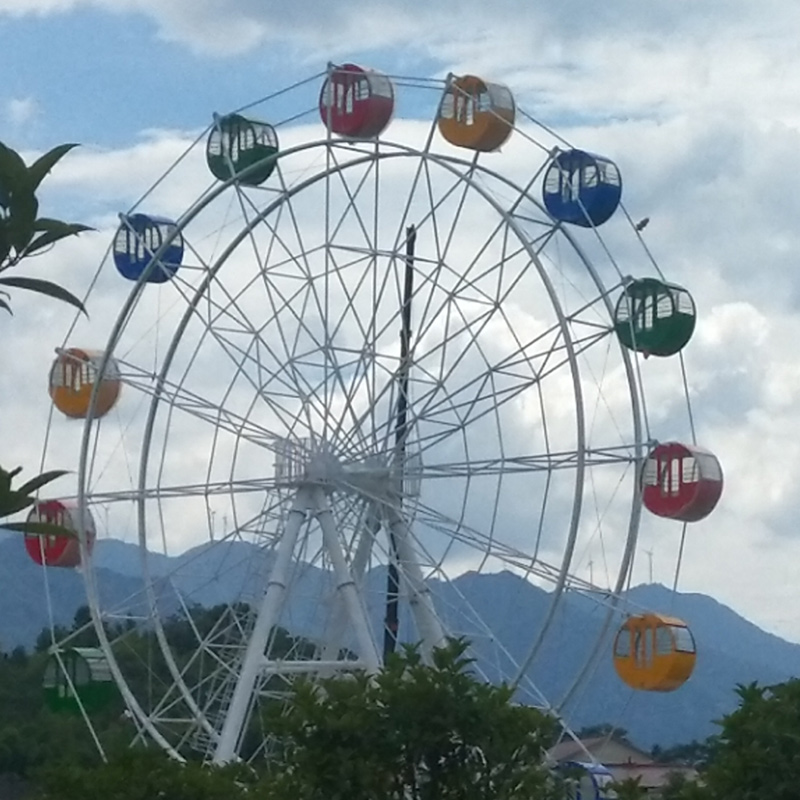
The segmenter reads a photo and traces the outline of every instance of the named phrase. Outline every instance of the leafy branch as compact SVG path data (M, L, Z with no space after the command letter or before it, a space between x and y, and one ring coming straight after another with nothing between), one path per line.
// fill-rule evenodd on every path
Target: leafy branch
M39 203L36 193L43 180L61 158L77 145L71 143L59 145L43 155L29 166L16 151L0 142L0 286L31 291L69 304L86 313L83 303L73 294L53 281L16 275L8 276L2 274L28 257L39 254L60 240L92 229L87 226L39 216ZM0 288L0 307L11 313L9 292Z
M45 472L29 480L17 488L12 490L12 480L22 471L22 467L17 467L9 472L0 467L0 521L35 505L37 491L59 477L67 474L65 470L53 470ZM4 522L3 527L8 530L19 532L44 536L55 535L61 536L65 535L74 536L73 532L63 526L52 523L32 520L24 522Z

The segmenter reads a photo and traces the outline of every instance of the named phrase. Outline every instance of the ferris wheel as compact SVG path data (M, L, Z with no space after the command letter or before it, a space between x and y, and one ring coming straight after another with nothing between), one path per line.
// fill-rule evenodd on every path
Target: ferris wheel
M710 514L723 488L718 459L695 444L690 416L677 414L665 442L646 414L647 376L672 369L677 407L687 404L678 378L696 319L690 292L664 279L621 203L621 173L612 159L577 148L520 110L509 88L470 75L434 80L391 77L346 63L214 121L142 200L124 214L86 302L103 307L105 330L77 322L52 365L49 389L56 409L83 423L52 422L51 446L81 437L75 496L39 502L31 513L73 527L78 540L29 538L28 551L42 566L82 567L97 644L78 648L70 637L56 644L49 683L86 710L80 686L114 681L138 733L181 757L192 751L215 763L258 756L269 744L266 706L285 701L295 678L377 671L396 649L410 642L427 658L452 635L469 639L475 670L488 680L512 682L521 700L559 710L585 677L605 638L578 663L552 661L561 605L571 592L589 596L612 622L630 574L643 507L654 517L687 523ZM692 672L693 642L682 621L649 612L631 616L617 635L614 654L622 680L644 689L674 689ZM96 532L137 545L136 573L110 587ZM544 662L563 679L555 696L539 686ZM522 636L512 622L529 619L532 592L546 601ZM182 188L200 185L193 202L170 209ZM602 552L602 580L591 568Z

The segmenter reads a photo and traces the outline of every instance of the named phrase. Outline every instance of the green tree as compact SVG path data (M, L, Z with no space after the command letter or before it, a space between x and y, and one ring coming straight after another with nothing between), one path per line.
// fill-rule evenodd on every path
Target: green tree
M302 681L295 686L293 703L272 720L278 754L271 767L269 784L276 797L297 800L374 800L470 800L474 798L498 800L553 800L564 796L563 786L544 765L544 753L554 740L557 722L535 708L514 705L510 688L487 684L471 676L464 641L455 641L434 652L432 665L425 665L416 649L406 649L393 657L375 678L362 674L314 683Z
M195 763L178 763L159 750L138 748L121 751L106 763L87 766L63 761L45 766L39 773L36 780L38 787L37 800L138 800L160 798L167 800L236 800L240 798L253 798L251 788L257 778L254 772L240 765L216 768Z
M708 769L702 774L708 797L729 800L748 800L767 797L771 800L796 800L800 783L800 679L794 679L778 685L761 687L754 683L738 686L739 707L720 721L721 732L712 745Z
M726 715L717 723L722 731L707 742L707 763L696 783L675 777L665 789L663 796L666 800L782 800L796 800L800 783L800 678L764 688L754 683L738 686L736 690L739 700L737 709Z
M654 759L660 763L673 764L701 767L707 763L711 746L715 740L711 739L701 742L693 739L690 743L677 745L667 748L662 748L657 745L652 748L651 754Z
M600 723L583 727L575 734L578 739L584 740L592 738L603 737L622 742L628 742L628 733L626 729L607 723Z
M705 800L709 797L707 788L702 784L688 778L684 775L675 771L669 777L665 786L661 789L660 796L660 800Z
M615 792L615 797L619 800L646 800L647 796L647 790L641 786L641 779L638 777L634 778L628 777L623 780L612 783L609 788Z

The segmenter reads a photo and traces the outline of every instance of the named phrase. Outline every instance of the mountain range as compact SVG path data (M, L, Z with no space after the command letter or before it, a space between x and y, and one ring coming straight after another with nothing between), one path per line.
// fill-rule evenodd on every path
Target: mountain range
M800 647L764 631L707 595L675 592L655 583L632 588L625 599L632 607L665 611L688 622L698 644L698 660L693 676L682 688L670 693L636 692L621 684L612 664L610 636L590 676L565 712L573 729L607 722L619 726L639 747L670 746L706 738L718 730L713 722L736 707L735 685L741 683L775 684L800 673ZM29 559L18 536L0 537L0 649L8 651L19 645L31 649L42 631L53 625L71 626L76 610L86 602L82 576L77 571L49 568L46 581L43 569ZM154 577L175 574L159 597L165 615L180 609L180 596L209 607L242 596L241 586L255 599L266 556L252 545L241 542L206 545L176 557L149 555L148 568ZM432 589L437 605L448 609L467 602L513 659L521 660L550 606L548 592L509 572L486 574L466 573L449 584L440 584ZM605 618L599 605L583 596L567 594L528 676L546 698L559 699L567 689L576 664L586 663ZM94 558L97 589L105 607L124 607L141 589L141 554L136 546L111 539L97 541ZM301 601L292 609L291 632L313 637L316 610ZM376 590L365 594L378 597L385 582L385 571L374 570L365 578ZM482 631L465 625L465 630L480 652ZM310 586L326 578L311 570L300 579ZM373 625L380 625L381 607L367 608ZM401 631L409 623L401 617Z

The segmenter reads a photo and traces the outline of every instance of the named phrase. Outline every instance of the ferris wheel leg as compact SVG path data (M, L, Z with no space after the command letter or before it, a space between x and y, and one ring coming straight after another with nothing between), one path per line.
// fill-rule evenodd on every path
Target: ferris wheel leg
M216 764L228 763L235 758L240 737L248 715L256 682L263 660L269 635L277 620L284 600L290 565L298 535L312 501L310 491L302 486L298 491L288 517L277 549L276 558L243 660L241 668L212 761Z
M366 570L376 537L380 527L380 519L374 504L370 504L359 527L361 532L355 554L352 561L351 572L357 592ZM344 596L339 591L335 599L331 625L327 634L324 638L324 644L321 650L321 661L327 662L335 659L345 645L344 638L348 620L348 611Z
M389 509L388 524L397 549L398 567L406 582L409 594L409 604L421 641L422 653L428 660L434 648L441 646L446 642L444 630L434 608L430 591L423 577L422 570L412 543L407 522L402 514L393 509Z
M325 493L317 487L314 491L313 499L317 514L318 521L322 530L325 549L331 562L336 580L337 593L342 597L354 631L360 657L365 663L369 673L377 672L380 666L380 660L373 636L371 634L366 610L356 586L353 575L346 562L334 521Z

